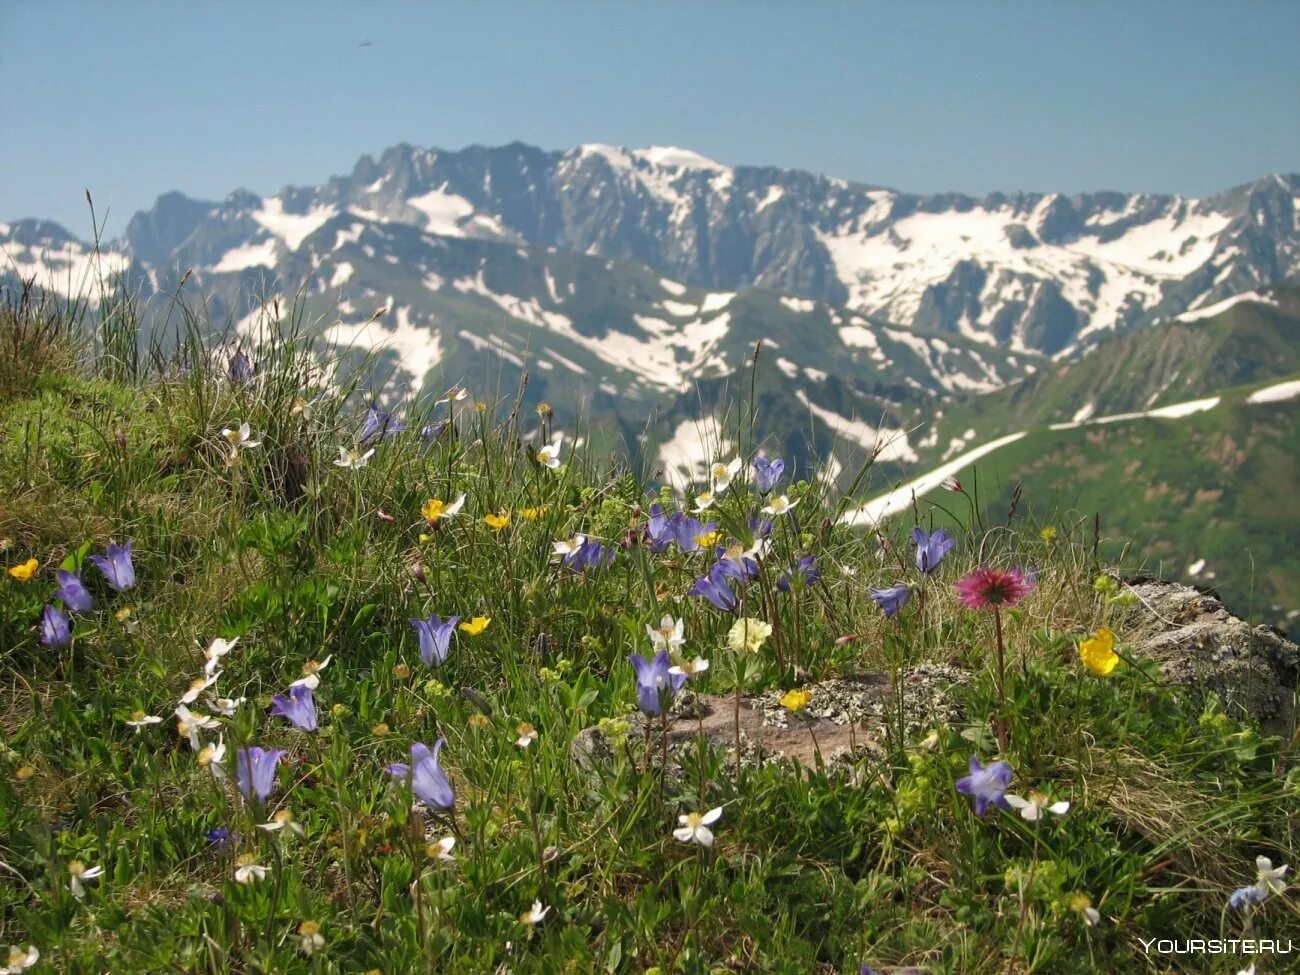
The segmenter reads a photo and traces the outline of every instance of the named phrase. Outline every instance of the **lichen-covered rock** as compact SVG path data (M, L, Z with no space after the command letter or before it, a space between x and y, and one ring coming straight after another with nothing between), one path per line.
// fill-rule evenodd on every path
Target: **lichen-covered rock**
M1198 698L1210 691L1220 698L1229 714L1258 721L1268 731L1282 731L1290 726L1293 714L1293 697L1300 671L1300 648L1270 627L1253 626L1231 613L1214 592L1141 576L1126 582L1139 601L1115 622L1114 629L1137 658L1157 662L1167 681L1188 687Z

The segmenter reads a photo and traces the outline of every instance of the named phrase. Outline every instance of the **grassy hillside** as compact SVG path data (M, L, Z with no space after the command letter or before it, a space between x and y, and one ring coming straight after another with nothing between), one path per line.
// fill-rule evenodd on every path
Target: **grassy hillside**
M676 504L623 464L564 443L555 466L538 461L550 423L483 396L434 405L393 437L363 441L365 387L324 390L309 350L287 341L257 350L258 372L245 379L200 345L136 370L121 360L123 321L90 335L50 308L0 308L0 741L0 942L16 946L5 966L39 973L778 972L847 973L912 965L947 973L1220 970L1219 960L1144 954L1139 939L1208 933L1300 938L1300 917L1288 892L1241 911L1224 907L1234 890L1256 884L1256 855L1294 864L1300 838L1295 750L1158 682L1132 658L1103 678L1083 669L1075 642L1109 620L1123 631L1125 591L1101 586L1087 533L1055 519L1056 539L961 526L956 546L928 576L917 571L909 523L879 537L835 524L812 482L787 477L765 497L743 472L709 512L719 537L651 545L650 503ZM676 696L678 708L705 694L728 716L733 693L765 696L773 721L826 736L813 761L762 765L690 730L671 755L660 749L660 691L639 689L630 654L648 656L665 613L683 621L678 663L708 659ZM953 583L979 565L1036 564L1036 588L1000 615L959 605ZM1006 761L1009 793L1071 803L1035 823L995 805L979 816L960 787L972 759ZM869 673L883 695L848 750L831 752L838 698L827 679ZM751 548L754 574L742 585L719 578L715 543ZM592 725L614 743L606 762L576 764L571 742ZM572 566L556 560L555 545L579 533L613 553ZM917 594L888 620L869 588L903 579ZM410 622L433 614L463 622L423 649ZM740 602L732 613L691 591L706 572ZM749 520L784 491L794 503L764 533ZM244 772L256 748L283 752L264 776ZM130 540L130 562L92 563ZM1006 683L995 675L999 634L1005 634ZM340 467L340 446L365 462Z

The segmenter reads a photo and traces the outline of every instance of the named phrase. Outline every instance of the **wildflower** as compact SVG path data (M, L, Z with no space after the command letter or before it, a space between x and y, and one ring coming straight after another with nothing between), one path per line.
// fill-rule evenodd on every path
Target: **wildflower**
M461 632L465 632L469 636L476 636L482 633L488 626L491 621L489 617L476 616L469 621L460 623L458 628Z
M494 531L500 531L509 526L511 519L510 513L504 511L494 514L489 514L484 517L485 524Z
M649 662L638 654L630 655L629 660L634 669L637 687L637 706L646 716L657 716L662 714L666 705L685 682L686 674L675 675L670 672L670 657L668 651L659 651Z
M526 722L522 722L516 727L516 732L518 736L515 743L519 748L526 749L537 739L538 734L535 728L531 723Z
M815 584L820 578L820 573L815 556L811 554L805 554L798 557L794 567L787 572L782 573L777 582L777 588L784 592L790 592L794 586L803 587Z
M435 443L442 432L446 429L449 424L448 420L443 419L425 425L421 428L420 435L422 441L427 445L431 445Z
M1107 627L1102 626L1090 637L1079 642L1078 648L1081 661L1089 671L1098 676L1107 676L1114 670L1120 659L1114 651L1115 640L1113 632Z
M772 499L761 509L763 513L778 516L786 513L791 510L799 503L798 500L792 501L784 494Z
M662 617L658 628L646 624L646 630L655 651L665 651L674 652L684 644L684 622L667 614Z
M219 850L227 848L230 844L230 830L223 828L215 828L206 832L206 838L211 846Z
M948 476L940 483L944 489L954 493L959 493L963 490L960 481L954 476Z
M161 723L163 718L156 716L146 714L143 710L135 710L125 723L130 727L134 728L137 734L145 727L152 725Z
M321 661L311 660L304 663L301 671L303 676L291 683L290 688L305 686L314 691L320 684L319 672L327 668L332 658L332 654Z
M1248 885L1236 889L1229 897L1229 906L1238 910L1244 910L1266 899L1266 895L1261 895L1259 889L1254 885Z
M912 593L911 587L905 583L897 582L893 587L869 588L869 593L871 597L885 614L886 618L894 618L908 602Z
M919 526L914 528L912 538L917 547L916 562L921 572L928 574L934 571L946 556L956 546L956 540L948 535L946 530L940 528L931 535Z
M969 762L969 774L957 780L956 790L973 798L975 815L982 816L990 804L995 804L1005 807L1007 803L1004 797L1013 775L1011 767L1004 761L997 761L983 767L976 756L972 756Z
M339 458L334 461L333 465L348 469L355 470L365 467L375 452L374 447L362 452L354 450L339 446Z
M238 749L237 754L237 778L239 789L246 801L266 801L274 789L276 780L276 769L279 761L286 752L279 749L264 749L255 745Z
M224 763L227 750L222 737L219 735L217 742L205 745L198 753L197 761L200 766L208 768L216 779L224 780L227 774Z
M1257 880L1255 888L1261 895L1261 900L1271 895L1281 895L1287 888L1287 884L1283 879L1288 869L1287 864L1274 868L1270 858L1263 856L1257 856L1256 860L1257 872Z
M561 463L560 459L563 437L562 433L557 432L553 437L551 444L541 447L536 454L536 459L541 465L550 469L557 469Z
M554 409L548 402L542 401L537 404L535 411L539 417L545 420L553 419L554 415Z
M570 558L576 555L586 542L585 536L578 534L574 534L567 539L554 541L552 545L554 554L561 557L567 563Z
M391 729L387 723L382 721L372 725L371 733L378 737L389 735Z
M12 946L9 950L4 965L0 967L0 975L17 975L36 964L40 957L40 951L35 947L29 944L25 950L19 946Z
M445 403L462 401L467 398L469 394L467 389L458 385L449 389L443 396L435 402L435 406L441 405Z
M1053 526L1045 526L1040 532L1040 538L1046 545L1052 545L1055 541L1057 537L1057 529Z
M702 513L709 508L715 503L715 495L710 491L705 491L697 494L694 500L693 511L696 513Z
M325 940L320 932L321 926L319 922L312 920L303 920L299 926L298 933L300 937L300 948L304 955L310 957L314 952L325 946Z
M611 563L616 555L616 550L612 547L608 547L597 541L588 538L582 547L575 553L563 559L563 564L573 572L582 572L588 569L598 569Z
M1018 566L1002 569L986 566L979 566L954 584L960 601L965 607L977 609L1014 606L1031 593L1035 585Z
M81 860L71 860L68 865L70 876L70 890L77 899L83 899L85 892L83 881L94 879L103 874L103 866L87 867Z
M360 445L367 446L377 441L391 438L405 430L405 425L394 414L380 410L377 404L372 403L366 411L358 438Z
M800 689L793 689L788 691L778 700L781 707L792 713L796 713L802 710L808 705L812 698L811 692Z
M1072 895L1068 898L1067 905L1071 911L1081 916L1085 924L1090 927L1096 926L1100 923L1101 915L1092 905L1091 898L1087 894L1079 892Z
M519 919L522 924L529 926L533 926L539 924L549 912L550 908L549 906L544 907L540 900L535 900L529 909L520 915Z
M709 530L700 535L694 536L693 541L698 548L709 548L717 545L722 537L721 533L716 530Z
M36 768L29 764L24 764L15 771L15 778L19 781L26 781L32 779L36 774Z
M228 374L231 381L242 384L250 383L254 376L256 369L250 358L243 350L239 348L231 358L228 365Z
M114 541L109 542L104 556L93 555L88 558L102 572L111 588L118 592L122 592L132 589L136 583L136 577L131 555L132 541L128 540L123 546L118 546Z
M236 867L234 873L234 878L237 883L248 885L264 879L269 872L269 867L258 864L256 855L252 853L246 853L241 855L235 860Z
M392 670L392 675L396 680L403 681L409 679L412 673L410 667L403 663L399 663L394 666Z
M711 847L715 838L709 827L720 819L722 812L722 807L716 807L704 813L688 813L679 816L680 828L673 830L673 837L682 843L695 843L705 847Z
M85 587L79 574L60 569L56 573L56 577L59 583L59 588L54 591L53 596L61 601L65 609L74 613L85 614L91 612L93 601L89 592Z
M52 604L47 604L44 608L41 621L41 643L46 646L53 647L67 647L71 641L71 631L68 617Z
M784 461L780 459L768 459L762 456L756 456L752 463L755 475L755 483L760 494L766 495L772 490L782 477L785 469Z
M407 620L417 633L421 658L426 666L442 666L448 655L451 638L460 620L459 616L453 616L444 621L435 614L431 614L428 619L411 618Z
M740 458L735 458L730 463L715 462L710 469L713 493L720 494L726 491L740 470L742 462Z
M230 449L230 459L233 461L238 459L241 450L259 447L262 441L253 439L250 424L244 422L233 428L223 428L220 432L222 437L228 442Z
M17 581L24 582L30 581L38 571L39 567L39 560L32 558L21 564L13 566L8 569L8 574Z
M231 640L226 640L222 638L215 638L204 652L205 658L204 671L206 675L211 676L220 669L222 658L230 653L238 642L238 638Z
M446 740L440 737L431 750L421 742L412 744L410 750L410 763L394 763L387 766L386 771L395 778L409 780L412 791L416 798L432 808L448 810L454 806L454 791L438 760L439 753Z
M191 681L187 689L178 700L181 705L188 705L196 701L199 695L218 680L219 673L212 673L202 677L198 677Z
M305 419L310 419L314 412L314 402L303 396L296 396L291 405L290 412L290 416L301 416Z
M468 719L468 723L473 727L479 729L489 728L491 724L491 720L487 715L480 713L474 713Z
M272 715L284 717L297 728L310 732L317 730L318 724L317 708L314 702L312 687L300 684L290 688L288 695L276 695L272 697L271 711Z
M454 836L447 836L433 843L426 844L425 855L445 862L451 862L455 859L451 852L457 842Z
M689 594L703 596L716 608L725 612L732 612L738 604L736 593L728 583L725 572L719 571L720 564L713 567L708 574L698 579L689 590Z
M274 813L270 821L266 823L258 824L258 828L269 833L277 832L284 830L300 837L305 835L303 827L295 821L292 811L288 809L282 809Z
M1035 791L1031 791L1027 799L1011 794L1005 794L1004 799L1006 804L1012 808L1018 810L1021 817L1028 821L1034 822L1040 820L1044 811L1057 815L1064 815L1068 810L1071 804L1067 801L1059 801L1051 804L1049 795Z
M719 576L740 581L755 579L759 573L759 566L754 556L759 554L760 543L747 549L738 542L723 548L717 549L718 561L713 568Z
M662 506L656 503L651 505L646 528L646 533L650 541L650 547L652 551L657 552L663 551L668 545L676 540L676 533L675 529L677 522L672 519L676 516L669 516L664 513Z
M420 513L429 524L434 524L441 520L452 517L459 513L465 501L465 494L461 493L453 502L448 503L436 498L430 498L421 506Z
M709 661L705 658L697 658L692 660L681 659L678 663L669 668L669 674L674 677L681 676L685 678L690 678L706 672L709 668Z
M764 621L752 618L740 618L733 624L728 634L728 645L733 651L740 652L744 651L756 653L760 650L772 632L772 626Z
M221 727L220 722L210 716L197 712L191 712L185 704L180 704L175 711L178 733L189 740L191 747L194 751L199 751L201 747L198 732L202 730L214 730Z
M549 506L543 505L541 506L527 507L520 509L519 514L521 518L527 521L534 521L542 517L547 511Z
M707 547L717 543L716 522L702 523L697 519L686 516L678 511L668 520L672 533L672 538L683 553L695 552L702 547Z

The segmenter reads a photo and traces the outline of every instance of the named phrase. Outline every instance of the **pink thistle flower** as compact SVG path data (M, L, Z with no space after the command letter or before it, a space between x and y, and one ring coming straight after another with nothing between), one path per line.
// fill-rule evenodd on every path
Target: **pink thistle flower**
M965 607L977 609L1008 607L1014 606L1032 592L1036 586L1036 580L1018 566L1002 569L986 566L979 566L954 584L960 601Z

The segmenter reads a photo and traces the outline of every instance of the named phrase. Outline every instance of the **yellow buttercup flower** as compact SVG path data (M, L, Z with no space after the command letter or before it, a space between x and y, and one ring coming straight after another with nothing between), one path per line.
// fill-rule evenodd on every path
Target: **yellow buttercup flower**
M32 558L23 563L9 568L8 573L11 577L18 581L25 582L30 580L37 573L39 566L38 559Z
M489 514L484 517L484 521L489 527L495 531L499 531L509 526L511 519L510 513L505 511L495 514Z
M1092 636L1079 642L1078 647L1081 660L1087 669L1097 676L1107 676L1113 671L1120 659L1114 651L1115 640L1113 632L1107 627L1102 626Z
M1047 526L1042 529L1040 533L1040 537L1044 543L1051 545L1055 542L1057 535L1057 529L1053 526Z
M460 623L458 629L470 636L476 636L482 633L488 626L491 621L489 617L480 617L473 617L470 621Z
M793 689L784 694L780 699L779 703L782 707L791 712L797 712L806 707L813 697L810 691Z
M422 506L420 510L421 514L429 524L434 524L440 520L454 516L460 511L464 503L465 497L463 493L451 502L445 502L437 498L429 498Z
M548 506L544 505L542 506L522 508L519 513L520 517L528 521L533 521L538 519L547 512Z
M722 536L720 531L714 530L695 537L695 542L702 548L711 548L717 545Z

